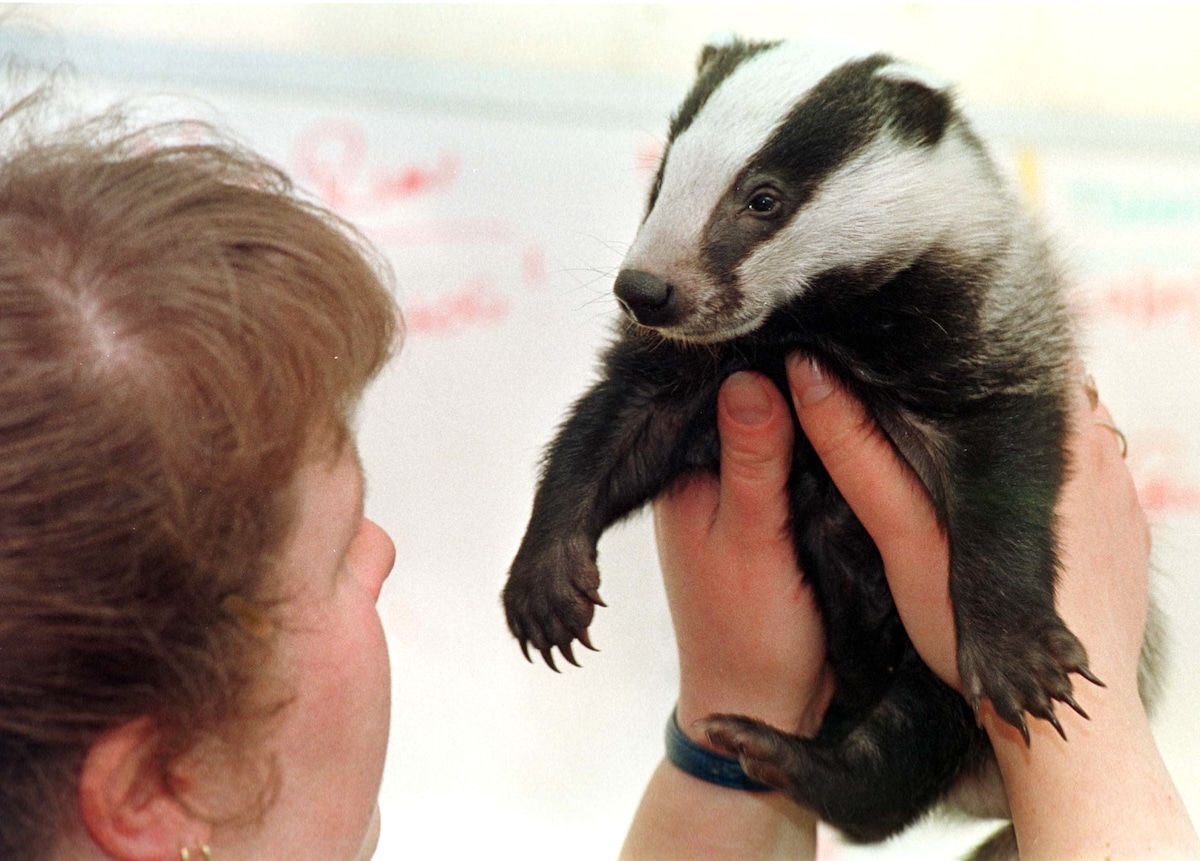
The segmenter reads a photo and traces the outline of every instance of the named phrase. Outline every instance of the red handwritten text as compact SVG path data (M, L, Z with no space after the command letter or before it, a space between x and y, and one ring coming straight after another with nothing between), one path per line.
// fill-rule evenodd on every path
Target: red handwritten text
M510 311L510 302L503 294L496 290L492 280L486 277L477 277L458 290L432 299L417 300L407 305L404 310L407 331L412 334L453 335L474 327L494 325L506 319Z
M1155 429L1130 435L1128 463L1136 485L1141 503L1148 512L1200 514L1200 485L1189 468L1189 448L1187 439L1179 432L1168 429Z
M310 187L326 205L346 215L361 215L419 195L445 192L451 189L459 177L459 156L449 152L440 153L433 165L382 166L371 162L366 135L362 127L351 121L332 120L311 125L299 135L292 151L293 170L299 182Z
M1200 335L1200 272L1173 276L1148 272L1108 277L1092 282L1089 286L1089 312L1101 318L1112 318L1143 327L1149 328L1165 324L1174 320L1182 320L1190 324L1196 333Z
M522 253L521 266L524 283L531 288L538 288L543 286L547 280L546 257L545 251L539 247L529 247Z

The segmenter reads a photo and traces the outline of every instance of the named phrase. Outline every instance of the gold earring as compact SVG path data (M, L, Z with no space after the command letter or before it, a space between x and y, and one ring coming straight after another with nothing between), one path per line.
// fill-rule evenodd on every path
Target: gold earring
M1127 456L1128 448L1128 443L1125 435L1115 424L1099 420L1094 420L1094 424L1098 426L1103 427L1111 431L1116 435L1119 446L1120 454L1123 459Z

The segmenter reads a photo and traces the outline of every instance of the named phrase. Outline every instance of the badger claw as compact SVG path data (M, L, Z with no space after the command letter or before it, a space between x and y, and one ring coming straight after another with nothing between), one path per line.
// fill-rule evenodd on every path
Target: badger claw
M1019 730L1027 747L1031 746L1031 734L1026 720L1023 714L1018 713L1010 722Z
M1089 717L1075 700L1070 676L1075 673L1097 685L1104 684L1088 669L1085 648L1056 616L1034 629L991 631L960 640L959 664L964 693L977 714L983 698L989 699L998 716L1019 731L1028 747L1031 743L1031 734L1024 714L1047 721L1065 741L1066 733L1054 710L1054 700L1062 701L1083 718Z
M1067 742L1067 736L1059 720L1052 710L1047 715L1043 716L1054 728L1063 740Z
M1106 687L1105 683L1089 670L1085 663L1074 668L1074 672L1095 685L1102 688ZM1085 717L1088 717L1072 702L1070 702L1073 708Z
M1059 699L1065 703L1070 707L1078 714L1085 719L1090 720L1090 718L1086 711L1076 702L1071 692L1068 692L1059 696Z
M572 642L578 639L588 650L596 651L586 634L597 606L605 606L599 595L599 575L595 565L594 543L577 539L557 542L542 548L523 547L513 564L503 595L504 605L510 631L520 644L526 659L530 661L531 649L539 652L547 666L558 673L553 651L556 647L565 660L576 667L580 665L573 653Z
M571 664L577 667L581 666L574 658L570 642L559 644L559 649L563 657Z

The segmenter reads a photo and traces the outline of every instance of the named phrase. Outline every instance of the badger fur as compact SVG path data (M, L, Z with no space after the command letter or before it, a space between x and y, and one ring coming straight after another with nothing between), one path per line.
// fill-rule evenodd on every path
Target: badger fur
M702 52L695 84L673 119L645 217L613 288L624 311L615 340L603 357L600 379L576 404L547 451L529 525L503 589L508 624L527 656L530 644L552 667L554 647L573 664L572 641L591 647L586 632L600 599L595 545L607 527L652 499L688 470L717 470L716 399L720 383L735 370L756 369L786 390L784 358L797 350L813 358L862 402L928 491L950 544L950 580L964 698L936 678L917 657L892 603L878 552L797 428L789 496L797 557L824 616L837 693L817 737L803 740L749 719L725 716L719 722L750 775L778 787L856 840L876 840L894 834L961 785L994 777L990 748L971 711L987 697L1002 718L1028 734L1025 713L1054 723L1054 700L1074 707L1071 674L1092 677L1084 649L1055 612L1056 550L1054 510L1064 476L1070 390L1077 382L1073 325L1060 275L1041 234L1008 189L946 89L921 71L884 55L832 55L793 44L734 42ZM991 813L1005 812L1002 791Z

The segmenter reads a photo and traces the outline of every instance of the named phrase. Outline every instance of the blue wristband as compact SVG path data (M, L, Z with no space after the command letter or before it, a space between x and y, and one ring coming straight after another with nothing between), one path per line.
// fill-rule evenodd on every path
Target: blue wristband
M756 792L773 791L772 787L754 780L745 773L738 759L730 757L699 745L684 734L678 724L676 713L674 709L667 724L665 737L667 758L674 766L692 777L727 788Z

